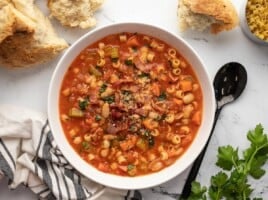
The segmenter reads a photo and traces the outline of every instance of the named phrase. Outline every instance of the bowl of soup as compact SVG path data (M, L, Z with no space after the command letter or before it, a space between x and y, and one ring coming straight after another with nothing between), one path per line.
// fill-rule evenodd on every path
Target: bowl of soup
M180 37L162 28L142 23L117 23L96 29L79 38L65 53L57 64L50 83L48 99L48 117L53 135L60 150L73 167L90 179L106 186L123 189L138 189L151 187L167 181L183 172L198 156L208 139L214 117L215 107L215 101L213 87L206 68L197 52Z

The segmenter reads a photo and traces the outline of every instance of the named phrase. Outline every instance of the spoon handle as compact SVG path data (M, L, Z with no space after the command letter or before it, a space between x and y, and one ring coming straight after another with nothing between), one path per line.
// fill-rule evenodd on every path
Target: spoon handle
M180 199L187 199L189 196L191 192L191 183L195 180L198 173L204 157L207 148L213 132L217 121L221 110L221 108L217 108L217 111L216 109L213 125L210 134L205 146L202 151L199 155L194 162L187 178L183 189L181 194Z

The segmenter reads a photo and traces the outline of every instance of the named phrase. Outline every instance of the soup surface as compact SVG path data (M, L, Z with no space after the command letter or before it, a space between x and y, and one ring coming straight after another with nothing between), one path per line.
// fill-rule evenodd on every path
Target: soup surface
M192 67L181 55L177 50L159 39L150 36L137 33L121 33L107 36L84 49L73 62L66 73L62 83L59 103L62 126L70 144L81 157L99 170L108 173L125 176L138 176L158 171L170 165L184 153L193 140L202 121L202 91Z

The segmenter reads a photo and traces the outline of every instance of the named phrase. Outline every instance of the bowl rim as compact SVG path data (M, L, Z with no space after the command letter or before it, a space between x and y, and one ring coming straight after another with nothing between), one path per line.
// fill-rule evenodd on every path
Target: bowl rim
M246 9L248 1L249 0L243 0L240 10L240 25L242 29L242 32L251 40L258 44L264 45L268 45L268 41L263 40L258 37L253 33L252 32L249 27L247 22L246 15Z
M171 179L180 174L190 166L202 150L206 143L209 137L209 134L212 128L216 106L213 86L207 70L203 62L195 50L181 37L161 27L154 25L137 22L121 22L102 26L87 33L74 42L74 44L66 50L58 62L54 70L49 86L47 110L48 112L48 120L51 128L52 134L59 148L66 159L76 170L86 177L96 182L109 187L120 189L143 189L159 185ZM60 119L58 107L59 101L59 93L63 77L70 64L75 58L84 48L97 40L102 38L106 35L122 32L138 32L156 37L166 42L171 45L183 55L192 66L201 85L206 86L206 88L202 87L203 99L203 121L194 140L184 153L178 158L176 162L158 172L136 177L126 177L105 173L98 170L85 161L76 153L67 140L60 123ZM193 57L195 62L201 67L196 68L185 55L187 53ZM180 45L179 48L166 41L174 40ZM180 48L184 48L184 52L181 52ZM86 43L89 39L91 43ZM204 91L206 91L206 96L204 95ZM67 61L68 64L63 64ZM204 79L202 83L201 78Z

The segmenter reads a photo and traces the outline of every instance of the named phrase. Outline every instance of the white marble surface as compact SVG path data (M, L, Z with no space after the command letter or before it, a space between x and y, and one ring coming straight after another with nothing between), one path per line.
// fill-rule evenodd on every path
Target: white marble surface
M268 108L268 94L267 90L268 80L268 47L259 46L253 43L246 38L239 27L229 32L222 33L216 36L205 33L189 32L183 34L179 32L177 23L177 8L178 0L105 0L103 7L96 15L98 23L97 27L111 23L131 21L148 23L160 26L182 37L199 53L205 64L212 80L219 67L227 62L234 61L242 63L245 67L248 73L248 84L242 96L235 102L226 106L221 113L206 155L198 176L198 180L205 186L209 181L209 177L215 174L219 169L215 167L217 147L223 145L229 144L237 146L241 149L245 148L248 144L246 138L246 134L249 129L253 129L257 123L262 123L268 133L268 122L267 118ZM33 68L13 70L4 68L0 68L0 103L9 103L23 106L37 110L37 111L46 112L48 87L50 79L58 59L56 59L48 63ZM145 200L169 200L176 199L183 185L187 172L186 172L164 184L150 189L141 190ZM27 200L36 199L38 198L22 186L14 191L9 191L6 179L0 181L0 199L18 199ZM84 31L73 29L66 29L60 26L57 22L52 20L59 34L63 37L70 43L74 42L78 37L89 30ZM256 195L268 200L268 174L259 181L251 181ZM37 0L37 3L45 13L48 13L46 6L46 1L41 0ZM239 12L241 4L241 0L232 0ZM268 164L264 167L268 172Z

